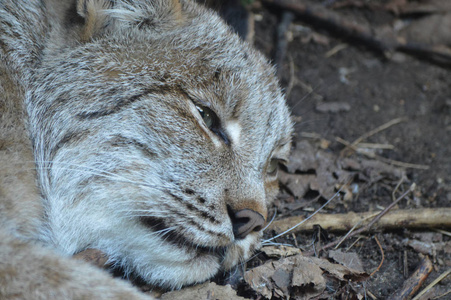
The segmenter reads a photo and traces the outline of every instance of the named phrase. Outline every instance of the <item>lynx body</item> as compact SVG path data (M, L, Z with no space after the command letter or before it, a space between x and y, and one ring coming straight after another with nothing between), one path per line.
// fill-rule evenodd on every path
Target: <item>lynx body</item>
M108 0L48 1L0 0L0 223L0 298L137 298L144 297L127 285L90 266L73 261L69 256L89 248L98 249L107 254L111 262L151 284L172 288L203 281L246 260L258 246L267 214L267 206L277 194L277 163L287 159L292 128L288 110L272 68L260 54L233 34L217 15L190 1L164 0Z

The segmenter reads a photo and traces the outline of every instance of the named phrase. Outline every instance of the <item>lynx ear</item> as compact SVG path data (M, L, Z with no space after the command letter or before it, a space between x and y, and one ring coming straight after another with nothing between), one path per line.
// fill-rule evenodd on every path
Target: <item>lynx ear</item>
M137 26L141 29L150 29L156 31L168 29L181 23L183 19L182 6L179 0L139 0L131 1L117 0L115 3L115 7L110 11L112 17L116 20L121 22L123 26Z
M84 24L82 28L80 36L82 41L87 41L100 34L109 26L130 27L136 27L140 29L149 29L155 31L167 30L178 25L183 22L182 5L180 0L137 0L133 1L121 0L77 0L77 14L84 19Z
M80 35L81 41L87 41L91 39L102 32L106 26L108 21L108 16L105 10L111 7L111 2L108 0L77 0L77 6L76 4L77 13L85 20Z

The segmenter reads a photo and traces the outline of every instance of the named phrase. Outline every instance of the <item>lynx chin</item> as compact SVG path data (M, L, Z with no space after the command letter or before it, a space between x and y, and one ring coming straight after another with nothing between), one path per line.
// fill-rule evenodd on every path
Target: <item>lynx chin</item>
M277 193L277 168L288 156L292 126L285 100L271 67L263 56L236 36L216 14L188 0L0 0L0 299L149 299L129 284L70 256L90 248L99 249L109 257L110 262L150 284L171 289L203 281L248 259L259 246L262 232L267 220L267 207Z

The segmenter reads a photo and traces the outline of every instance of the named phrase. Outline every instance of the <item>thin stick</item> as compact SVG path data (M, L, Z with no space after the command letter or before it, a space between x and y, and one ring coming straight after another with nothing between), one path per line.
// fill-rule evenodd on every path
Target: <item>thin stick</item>
M342 190L345 185L343 185L330 199L317 210L308 217L302 221L292 227L281 233L269 239L263 241L263 243L266 243L271 241L290 232L301 225L305 222L312 218L314 216L320 211L336 197L337 197Z
M289 63L289 67L290 75L288 84L286 90L286 98L289 99L290 95L296 79L294 72L294 64L293 59L291 55L288 55Z
M406 197L408 193L413 192L416 186L416 185L414 182L407 191L402 194L399 198L394 201L388 206L377 216L366 226L367 228L368 229L369 229L377 222L392 208L400 201Z
M451 228L451 207L440 207L438 208L402 209L392 210L377 223L379 229L386 230L416 228ZM375 212L365 212L361 213L349 212L350 213L336 214L319 213L308 221L293 229L293 232L297 233L314 230L314 225L319 225L327 231L336 232L347 232L357 223L361 222L362 219L374 217ZM304 217L300 216L292 216L275 221L267 228L274 231L278 234L304 221ZM361 228L353 230L361 230ZM371 227L368 231L372 231ZM355 236L353 232L351 236Z
M361 148L372 149L379 149L392 150L395 148L394 145L388 144L369 143L360 143L357 145L357 149L363 149Z
M340 246L343 241L347 239L347 238L358 226L362 224L362 222L372 218L378 215L380 213L375 213L361 220L354 225L340 241L335 247L334 249L336 249Z
M431 299L433 300L442 298L449 294L451 293L451 289L449 290L443 294L437 296Z
M407 120L406 118L396 118L364 134L352 142L352 146L355 146L361 142L369 137L374 135L394 125L398 124Z
M365 231L367 231L377 222L395 205L401 200L407 196L407 194L413 191L415 187L415 184L412 184L410 188L404 193L395 201L391 204L385 209L376 216L370 223L363 227L355 231L348 235L348 238L352 237ZM330 243L323 246L319 251L323 251L329 248L334 246L340 242L340 240L336 240L336 241ZM307 254L307 252L303 254L307 256L313 254L309 252Z
M450 236L451 238L451 232L446 231L444 230L438 229L434 229L435 231L440 233L444 235Z
M358 237L357 238L357 239L347 248L345 252L349 252L350 250L351 249L352 249L357 242L361 240L359 239L363 238L360 236Z
M330 58L331 57L340 51L347 48L349 45L345 43L343 43L336 46L330 50L326 52L327 53L323 56L326 58Z
M413 300L419 300L422 295L424 294L430 289L438 283L449 275L451 274L451 269L449 269L443 273L437 278L432 282L423 290L412 299Z
M336 141L346 146L347 147L341 151L343 151L349 148L370 158L377 159L383 162L397 166L405 168L409 168L422 169L424 170L429 169L429 166L425 165L407 163L399 161L388 159L370 152L363 152L358 150L360 149L355 146L354 146L349 142L339 137L336 137Z
M393 294L390 298L392 300L399 300L410 299L416 293L432 271L433 269L433 265L431 261L428 256L426 256L421 263L416 269L412 275L405 281L402 287ZM419 295L414 298L418 300Z
M395 201L396 199L396 195L395 195L401 185L404 181L405 180L405 176L402 176L401 179L400 179L392 193L392 201Z
M424 165L408 163L394 160L390 159L377 155L375 155L375 158L383 162L396 166L405 168L409 168L425 170L429 169L429 167L428 165Z
M371 291L367 290L367 292L366 292L372 299L377 300L377 298Z
M382 257L381 261L379 265L370 275L371 278L375 273L379 271L383 263L385 258L383 249L379 241L375 235L375 239L378 245L381 252Z
M295 3L289 0L262 0L263 3L275 6L283 10L288 10L294 13L305 22L312 24L317 27L321 27L325 29L336 36L340 36L345 40L364 45L368 48L389 58L396 51L404 52L415 57L426 59L439 65L447 67L451 66L451 50L444 45L432 45L417 43L402 42L398 41L394 38L379 38L375 36L370 28L356 24L347 20L338 14L319 5L310 5Z

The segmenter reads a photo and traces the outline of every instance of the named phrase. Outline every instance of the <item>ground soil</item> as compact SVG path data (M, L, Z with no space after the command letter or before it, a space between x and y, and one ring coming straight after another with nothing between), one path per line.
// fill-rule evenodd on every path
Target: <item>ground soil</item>
M327 58L326 53L338 45L345 43L344 39L317 28L312 24L296 19L289 29L291 37L283 63L280 68L281 81L287 92L288 102L297 121L294 142L297 143L309 136L316 136L331 142L326 151L338 154L344 146L336 141L337 136L348 141L353 141L365 133L395 118L405 117L406 121L391 127L369 138L366 142L394 145L394 150L378 150L378 155L388 159L430 166L427 170L406 168L407 180L405 187L412 183L417 183L417 196L401 203L399 207L410 208L435 207L451 207L451 71L445 67L407 55L396 53L391 60L381 56L360 45L349 43L344 49ZM414 231L401 228L392 232L380 231L365 235L366 241L358 244L355 249L363 261L365 269L370 272L376 269L381 259L376 243L370 239L376 235L385 249L385 260L380 270L366 281L365 288L379 299L386 299L398 289L421 261L421 254L405 245L405 240L429 233L427 228ZM281 19L282 12L272 7L263 6L257 12L255 45L269 57L274 57L277 45L276 41L277 27ZM386 207L392 200L390 195L393 185L380 182L368 187L347 205L346 211L369 211L378 206ZM396 16L390 12L351 7L337 12L350 20L374 26L379 24L395 22ZM434 265L435 270L427 281L429 282L451 266L451 252L439 252ZM349 106L345 111L333 112L319 112L318 105L333 102L345 103ZM297 243L305 246L312 243L312 233L297 235ZM451 279L441 285L442 292L451 290ZM437 237L449 244L450 238L446 236ZM313 5L319 1L297 1ZM342 210L341 206L336 206L336 212ZM329 239L337 238L333 234Z

